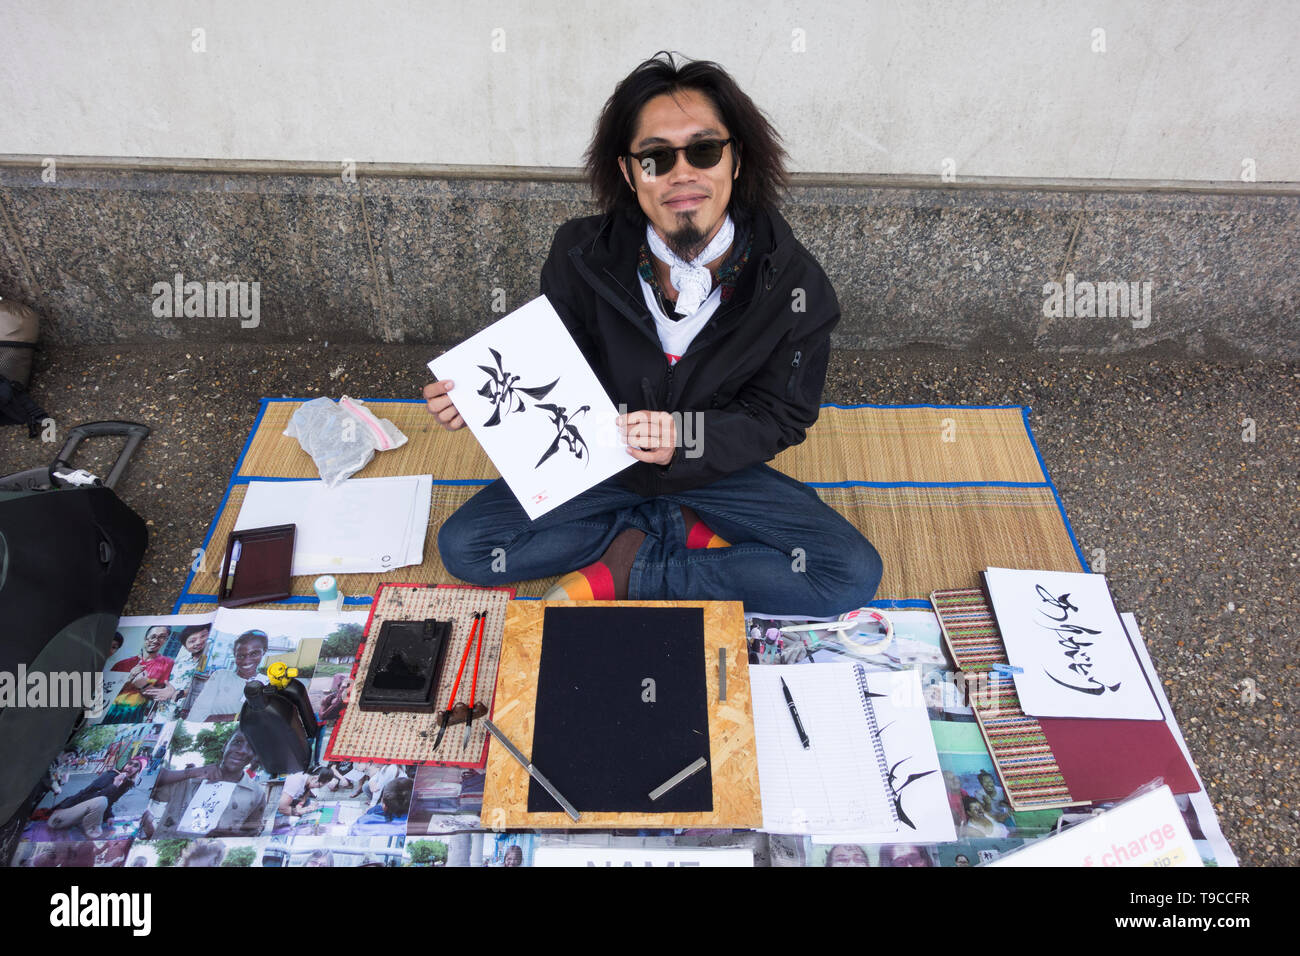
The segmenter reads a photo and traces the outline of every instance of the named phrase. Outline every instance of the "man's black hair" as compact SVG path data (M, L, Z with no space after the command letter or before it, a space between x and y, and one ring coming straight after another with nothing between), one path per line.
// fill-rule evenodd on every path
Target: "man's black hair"
M619 83L601 111L593 138L583 158L594 199L605 212L621 212L637 222L644 216L617 163L620 156L626 160L643 106L657 96L695 89L709 99L733 140L730 150L733 164L739 159L740 174L733 184L729 211L737 221L747 221L759 209L777 206L788 181L781 138L762 112L721 66L711 61L691 61L683 57L680 66L674 60L679 54L662 51L639 65Z
M180 633L179 638L182 644L195 634L205 631L211 632L211 624L197 624L185 627Z
M269 638L265 631L257 629L251 629L238 636L234 642L233 646L238 647L239 645L249 643L255 640L261 643L264 650L269 650Z

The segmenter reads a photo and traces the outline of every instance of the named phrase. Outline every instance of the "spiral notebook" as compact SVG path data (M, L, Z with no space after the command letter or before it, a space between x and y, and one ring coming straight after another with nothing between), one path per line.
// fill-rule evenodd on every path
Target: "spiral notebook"
M873 695L867 684L867 671L859 664L769 665L750 668L764 831L792 834L845 830L889 834L899 829L900 821L890 786L890 770L882 742ZM781 680L785 679L811 747L804 749L782 691Z

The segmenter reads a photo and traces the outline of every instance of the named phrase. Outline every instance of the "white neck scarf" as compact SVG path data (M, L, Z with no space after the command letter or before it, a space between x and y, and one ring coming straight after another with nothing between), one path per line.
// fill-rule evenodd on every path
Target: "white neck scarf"
M646 231L647 240L651 254L670 267L670 282L679 293L674 309L680 315L690 315L696 312L708 297L712 287L712 277L705 264L720 257L732 243L734 236L734 223L728 213L719 231L705 248L692 262L688 263L677 256L658 235L651 224L647 222Z

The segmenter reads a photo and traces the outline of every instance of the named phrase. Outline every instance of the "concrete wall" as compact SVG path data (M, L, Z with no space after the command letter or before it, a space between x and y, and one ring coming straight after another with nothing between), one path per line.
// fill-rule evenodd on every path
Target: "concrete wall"
M356 0L78 0L56 3L0 2L5 51L0 60L0 155L166 157L573 167L578 165L595 117L617 79L661 47L723 63L785 135L795 171L939 176L948 160L955 177L994 177L1238 181L1251 165L1258 182L1300 182L1300 57L1300 4L1275 0L1169 3L1164 0L997 0L879 0L847 2L593 0L559 3Z
M595 211L581 183L365 175L351 185L334 176L73 170L47 185L34 170L0 167L0 293L31 303L50 319L45 330L50 342L147 342L161 337L203 341L407 341L449 346L498 318L492 307L515 308L537 294L539 271L559 223ZM1300 358L1295 302L1300 298L1300 195L1272 195L824 186L795 188L782 212L834 282L844 314L833 341L839 347L890 348L921 342L953 347L1105 353L1159 346L1164 352L1216 358ZM178 272L186 282L241 282L258 283L257 324L232 314L158 315L156 284L175 284ZM1080 301L1083 281L1136 283L1150 311L1044 314L1051 281Z

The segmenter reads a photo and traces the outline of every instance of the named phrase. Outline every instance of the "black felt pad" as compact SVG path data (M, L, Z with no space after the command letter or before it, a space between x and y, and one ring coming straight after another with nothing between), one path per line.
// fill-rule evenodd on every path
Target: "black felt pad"
M587 607L549 607L545 611L531 761L580 812L707 812L713 809L710 767L697 773L654 802L648 793L701 757L709 758L703 615L701 608ZM529 789L528 812L562 810L534 779ZM654 702L646 702L647 679L653 680Z

